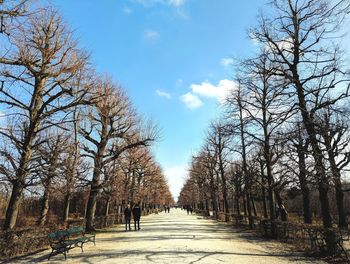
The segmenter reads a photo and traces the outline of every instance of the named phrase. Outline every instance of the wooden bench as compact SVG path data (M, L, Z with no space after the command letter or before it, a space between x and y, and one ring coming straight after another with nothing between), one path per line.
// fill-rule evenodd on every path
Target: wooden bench
M48 234L49 243L52 250L48 258L48 261L54 253L60 253L64 254L66 260L67 256L66 255L69 250L76 247L80 247L83 253L83 245L88 242L93 242L95 246L95 234L85 234L83 227L79 226L77 227L72 227L65 230L61 230Z

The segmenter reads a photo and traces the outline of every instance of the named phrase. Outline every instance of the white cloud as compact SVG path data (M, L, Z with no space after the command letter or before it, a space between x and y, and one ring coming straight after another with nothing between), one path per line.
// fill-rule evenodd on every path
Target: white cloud
M232 65L234 62L233 58L223 58L220 60L220 64L224 66L225 67L227 67L232 66Z
M178 7L183 5L185 1L186 0L168 0L168 4Z
M132 9L131 9L128 7L124 7L123 10L124 13L128 15L132 13Z
M184 5L184 4L186 0L132 0L132 2L141 4L147 6L153 5L156 4L162 4L176 7L180 7L180 6Z
M164 97L168 99L171 99L171 94L160 90L158 89L157 88L156 93L157 95L161 97Z
M236 89L237 85L234 81L226 79L222 80L220 80L218 84L216 86L207 81L203 82L200 84L193 84L190 86L193 94L197 94L208 98L216 98L221 104L225 100L232 90Z
M175 199L179 196L181 189L183 185L184 181L188 174L188 171L186 166L173 166L175 167L170 167L165 169L164 172L165 175L168 180L169 186L172 193Z
M191 109L195 109L200 107L204 104L203 103L198 96L190 92L188 92L180 97L181 101L185 103L187 107Z
M144 38L148 40L148 41L155 42L159 39L160 35L157 31L150 29L148 29L144 31Z

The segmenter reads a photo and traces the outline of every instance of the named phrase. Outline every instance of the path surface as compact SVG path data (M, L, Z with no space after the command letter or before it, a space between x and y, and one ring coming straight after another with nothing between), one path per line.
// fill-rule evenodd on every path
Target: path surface
M120 225L115 228L108 229L96 235L96 247L91 243L84 245L84 250L82 254L79 248L72 249L68 254L66 263L131 263L135 264L144 263L206 263L210 264L221 263L252 263L256 264L263 263L273 264L292 263L324 263L313 259L304 258L301 253L292 253L285 244L265 241L255 237L247 232L239 232L227 224L205 219L196 215L187 215L186 211L172 209L169 213L161 213L141 218L141 231L124 231L124 226ZM49 250L20 259L17 263L30 263L37 262L46 263L62 263L65 257L61 254L54 256L47 262L47 257L50 251Z

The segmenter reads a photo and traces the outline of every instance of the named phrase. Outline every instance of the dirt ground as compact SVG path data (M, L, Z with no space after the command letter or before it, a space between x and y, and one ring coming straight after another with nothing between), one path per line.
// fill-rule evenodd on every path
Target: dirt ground
M123 225L103 230L96 235L96 246L91 243L84 245L84 253L78 248L72 249L67 255L66 262L62 254L53 256L47 261L48 256L51 250L47 250L34 255L21 258L15 263L60 263L64 261L64 263L116 263L120 264L127 263L211 263L252 263L257 264L310 263L324 263L324 262L304 257L301 252L293 252L287 245L276 242L263 240L246 231L235 229L225 223L220 223L195 215L189 215L180 209L171 209L169 213L160 213L141 218L141 231L125 231Z

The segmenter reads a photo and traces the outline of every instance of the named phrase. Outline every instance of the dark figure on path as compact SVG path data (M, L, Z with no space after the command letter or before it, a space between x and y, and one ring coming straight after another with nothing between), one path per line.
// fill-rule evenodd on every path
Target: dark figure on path
M193 209L191 205L190 207L190 213L192 214L193 213Z
M126 208L125 206L124 212L125 222L125 230L128 230L127 226L128 228L129 226L129 230L131 230L130 224L131 218L131 209L129 204Z
M141 210L138 203L133 207L132 211L134 222L134 226L135 230L141 230L140 229L140 224ZM136 225L137 225L137 229L136 229Z
M288 213L286 209L285 208L284 204L281 204L280 210L281 220L283 221L287 221L288 219Z
M275 205L275 216L277 220L279 216L280 209L277 203Z
M190 206L188 205L186 206L187 214L189 214L190 210Z
M168 206L167 209L168 213L170 213L170 206Z

